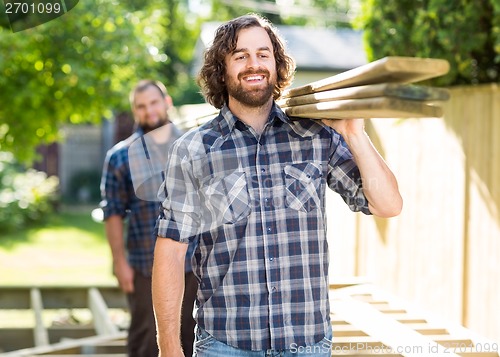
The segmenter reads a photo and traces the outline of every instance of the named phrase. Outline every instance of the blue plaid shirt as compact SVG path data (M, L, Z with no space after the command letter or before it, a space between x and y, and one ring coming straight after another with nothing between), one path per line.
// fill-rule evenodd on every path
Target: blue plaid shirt
M307 346L319 342L325 335L330 325L328 268L329 258L326 234L325 190L327 185L340 194L351 209L369 214L368 203L364 195L359 171L345 142L335 131L312 120L290 120L275 104L263 132L260 136L224 107L215 119L187 133L172 146L164 187L163 212L157 224L158 235L186 243L193 241L198 243L192 261L194 271L199 280L196 317L197 323L219 341L244 350L289 349L293 346Z
M101 192L102 200L100 205L103 210L105 220L112 215L119 215L127 221L126 243L129 263L133 268L145 276L151 276L153 261L154 249L156 238L154 231L155 224L159 215L160 202L158 200L144 199L144 197L137 197L132 180L130 164L129 149L135 143L141 143L136 140L143 138L143 133L140 129L129 137L117 144L107 152L101 182ZM181 134L176 128L172 132L171 141L177 139ZM190 264L186 264L186 271L191 271ZM159 187L156 187L156 194Z

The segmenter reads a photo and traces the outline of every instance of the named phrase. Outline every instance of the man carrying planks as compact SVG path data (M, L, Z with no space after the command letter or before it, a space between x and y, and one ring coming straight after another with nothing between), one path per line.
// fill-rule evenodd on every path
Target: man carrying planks
M174 143L162 188L162 211L158 221L153 274L153 299L161 357L181 357L182 353L179 337L180 308L183 294L183 261L190 241L197 244L191 265L199 283L196 306L196 356L330 356L332 335L328 293L328 248L326 237L325 193L327 186L342 196L351 210L386 217L398 216L403 206L396 179L365 133L363 119L313 121L308 119L291 120L275 102L292 79L296 64L285 50L283 41L272 24L258 15L247 15L229 21L218 28L213 44L206 52L199 80L208 102L220 110L220 114L207 123L189 132Z

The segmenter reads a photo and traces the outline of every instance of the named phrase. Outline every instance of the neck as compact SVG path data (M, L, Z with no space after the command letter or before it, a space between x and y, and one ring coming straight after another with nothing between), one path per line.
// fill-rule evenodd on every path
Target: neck
M246 124L250 126L259 134L261 134L268 119L273 103L272 97L269 101L262 106L256 107L250 107L236 101L230 101L228 105L229 108L233 114Z

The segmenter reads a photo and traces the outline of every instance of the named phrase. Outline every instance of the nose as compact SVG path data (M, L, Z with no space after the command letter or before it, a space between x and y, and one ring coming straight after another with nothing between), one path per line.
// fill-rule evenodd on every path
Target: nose
M259 59L257 55L250 55L248 58L247 67L252 68L256 68L260 67L260 63Z
M151 105L147 105L146 108L146 112L149 116L150 115L154 112L154 107Z

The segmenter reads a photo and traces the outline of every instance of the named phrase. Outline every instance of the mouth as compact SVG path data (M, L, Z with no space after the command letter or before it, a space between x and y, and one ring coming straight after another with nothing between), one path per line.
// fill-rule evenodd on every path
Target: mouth
M265 80L266 76L265 74L249 73L243 73L241 76L241 80L246 81L244 82L256 84L263 82Z
M249 82L260 82L264 80L264 76L262 75L251 75L243 78L245 80Z

